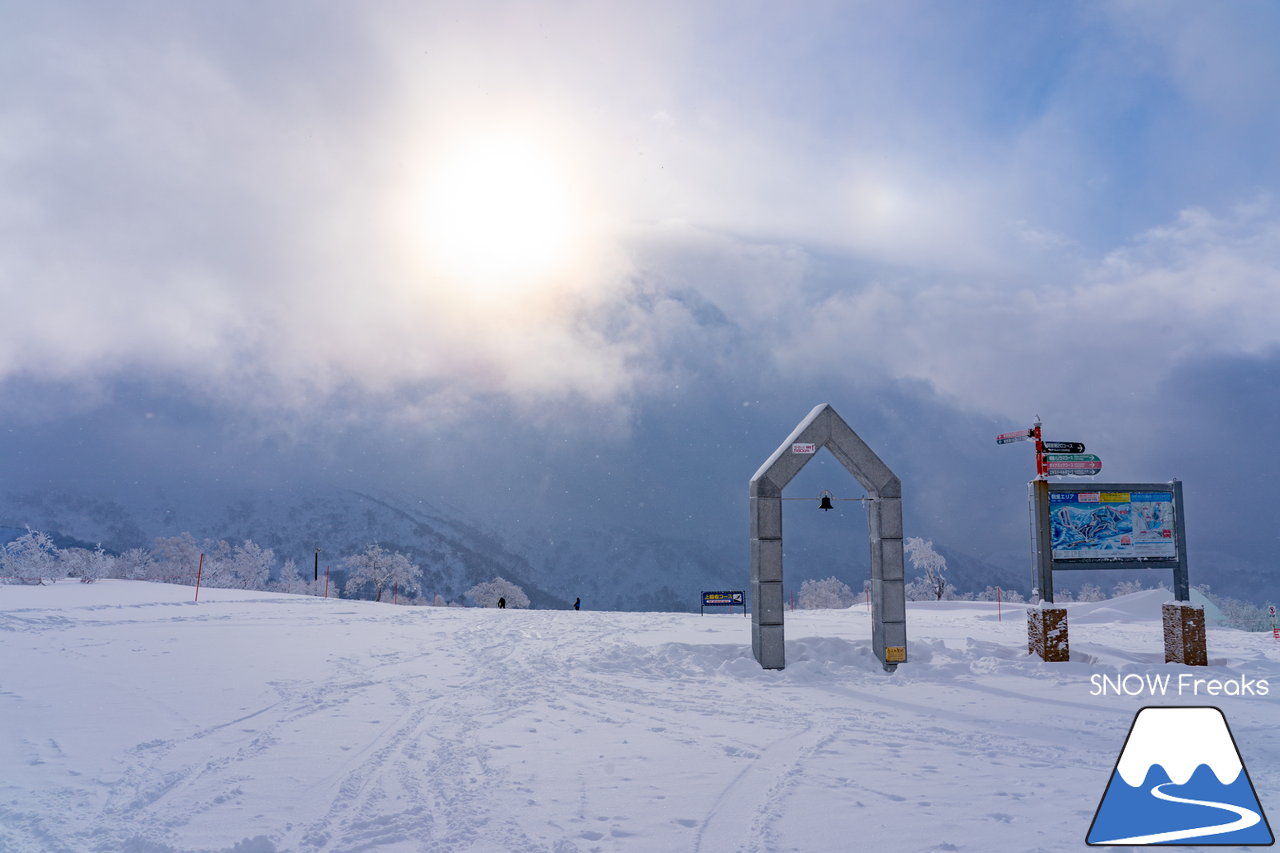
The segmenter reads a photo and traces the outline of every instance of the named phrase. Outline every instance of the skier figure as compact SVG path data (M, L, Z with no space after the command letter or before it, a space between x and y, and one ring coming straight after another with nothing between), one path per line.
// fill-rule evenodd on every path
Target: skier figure
M500 597L498 601L498 607L501 609L505 609L506 603L505 597Z
M573 607L575 611L580 611L580 597L575 599L575 603L574 601Z

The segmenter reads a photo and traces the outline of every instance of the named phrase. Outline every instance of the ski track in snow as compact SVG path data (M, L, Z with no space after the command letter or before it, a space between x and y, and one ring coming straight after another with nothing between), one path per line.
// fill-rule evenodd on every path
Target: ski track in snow
M1134 713L1149 697L1091 697L1089 674L1147 670L1160 642L1159 621L1081 627L1091 662L1049 666L1027 658L1021 614L997 624L981 609L910 608L910 662L887 676L871 654L869 617L858 609L788 614L788 668L765 673L750 656L749 621L740 616L456 610L202 590L200 604L180 601L191 589L104 581L91 587L1 588L0 759L16 771L0 779L0 851L99 851L280 853L355 853L359 851L686 851L963 850L1078 850ZM1271 698L1221 699L1249 761L1260 794L1280 787ZM1246 668L1280 686L1280 653L1251 635L1213 631L1209 639L1217 678Z

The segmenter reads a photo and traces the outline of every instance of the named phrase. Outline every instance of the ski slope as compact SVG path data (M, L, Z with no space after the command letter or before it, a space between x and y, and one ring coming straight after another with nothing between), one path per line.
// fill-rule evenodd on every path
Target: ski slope
M1031 851L1079 850L1138 707L1164 704L1217 705L1226 714L1264 808L1280 813L1280 644L1269 635L1210 629L1210 663L1196 677L1266 679L1270 696L1094 696L1090 675L1188 671L1163 662L1157 591L1071 608L1072 662L1048 665L1026 656L1023 608L959 602L908 604L909 662L887 676L870 652L870 617L864 607L787 614L787 669L765 672L750 657L749 621L741 615L443 609L223 590L204 590L128 581L0 589L0 851L129 851L133 853L407 851Z

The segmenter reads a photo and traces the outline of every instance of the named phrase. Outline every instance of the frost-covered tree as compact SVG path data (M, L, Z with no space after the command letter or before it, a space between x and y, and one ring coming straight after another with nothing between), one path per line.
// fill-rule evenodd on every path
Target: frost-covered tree
M314 569L310 567L300 570L295 561L289 557L281 570L281 578L274 587L282 592L299 595L310 595L320 597L328 596L334 598L338 597L336 584L329 588L326 577L322 575L316 578Z
M270 573L276 561L272 549L265 549L248 539L234 546L223 540L207 539L199 543L187 532L179 536L168 539L157 539L153 552L158 566L162 565L168 576L180 582L184 579L181 567L190 565L192 582L198 570L201 584L208 587L259 590L264 590L269 586Z
M154 560L149 550L144 548L131 548L121 553L116 559L113 576L125 579L149 580L154 566Z
M27 527L27 533L6 544L0 554L0 582L35 585L56 580L60 573L57 551L49 535Z
M231 547L220 541L210 549L214 557L214 581L211 586L240 589L265 590L268 586L271 571L275 563L273 549L265 549L250 540ZM206 572L209 567L206 563Z
M100 544L93 550L78 548L61 549L57 553L58 561L65 576L77 578L83 583L90 583L113 574L116 557L106 553Z
M200 582L203 586L213 588L226 588L235 587L231 564L232 556L232 546L224 540L206 539L197 544L197 558L195 564L200 577Z
M954 587L945 579L946 559L933 549L932 540L925 540L919 537L910 537L904 541L904 550L914 569L925 573L908 584L905 589L908 600L940 600L954 596Z
M189 584L194 585L200 564L201 546L190 533L184 532L176 536L156 538L151 549L151 561L143 567L147 573L147 579L160 581Z
M833 576L823 580L806 580L802 582L797 602L799 609L845 609L856 603L856 598L851 588Z
M998 599L1009 604L1025 602L1023 595L1015 590L1000 588L988 585L983 592L979 593L975 596L975 600L982 601L997 601Z
M421 577L421 568L412 563L404 554L386 551L377 545L370 545L364 552L344 558L343 565L349 573L345 589L346 596L354 597L371 587L374 600L381 601L383 594L396 586L407 595L415 591Z
M521 587L500 577L496 577L493 581L481 582L466 591L465 597L479 607L496 607L500 598L504 598L507 608L529 608L530 600L524 592Z
M1116 583L1113 589L1111 597L1118 597L1143 591L1147 589L1142 580L1127 580Z
M1080 602L1097 602L1105 600L1105 596L1098 584L1084 583L1075 599Z
M1262 607L1240 600L1210 593L1210 586L1201 584L1194 588L1202 594L1214 605L1218 607L1230 627L1246 631L1261 631L1268 630L1274 621L1267 610Z

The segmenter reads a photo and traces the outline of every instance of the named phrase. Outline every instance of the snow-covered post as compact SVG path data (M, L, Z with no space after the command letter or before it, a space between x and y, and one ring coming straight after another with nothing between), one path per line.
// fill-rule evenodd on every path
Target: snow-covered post
M198 569L195 590L195 596L194 601L198 601L198 597L201 579L204 555L202 552L199 557Z
M1165 662L1196 666L1208 666L1204 609L1202 605L1193 605L1182 601L1166 603L1162 605L1162 615L1165 652Z
M1038 605L1027 608L1028 626L1028 653L1039 655L1041 659L1047 662L1069 662L1069 650L1067 612L1065 607L1054 606L1051 602L1042 602Z

